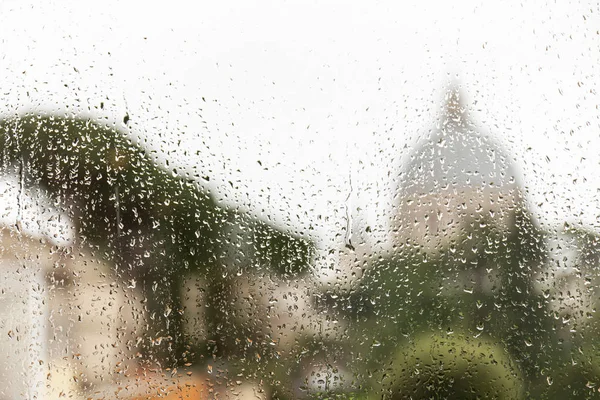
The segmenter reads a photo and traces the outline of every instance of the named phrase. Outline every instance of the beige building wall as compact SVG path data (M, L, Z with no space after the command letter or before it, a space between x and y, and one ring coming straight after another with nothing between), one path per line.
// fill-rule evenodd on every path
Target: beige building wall
M84 398L100 388L114 385L136 372L136 358L140 342L144 337L143 333L146 317L138 289L116 282L114 268L108 263L100 261L87 250L82 251L66 246L56 246L41 238L23 234L12 228L3 228L0 232L0 351L3 356L0 362L0 399L32 398L51 399L62 397Z
M147 340L144 335L146 315L142 301L142 296L134 282L124 283L117 279L114 265L96 258L89 250L74 250L60 267L61 271L49 280L52 287L49 298L51 345L51 358L55 365L57 375L70 374L58 380L75 382L75 387L78 392L85 395L107 386L114 385L136 373L140 344Z
M0 355L0 399L37 398L46 398L46 373L50 360L48 356L47 319L48 305L47 301L48 289L45 284L45 274L60 257L57 253L52 251L52 247L38 238L22 234L13 229L3 228L0 232Z
M509 234L515 230L515 214L517 209L522 206L522 198L516 184L504 187L467 187L443 190L431 193L406 195L399 203L392 232L393 242L399 247L411 247L419 249L434 256L453 247L463 247L468 244L468 233L474 230L488 227Z

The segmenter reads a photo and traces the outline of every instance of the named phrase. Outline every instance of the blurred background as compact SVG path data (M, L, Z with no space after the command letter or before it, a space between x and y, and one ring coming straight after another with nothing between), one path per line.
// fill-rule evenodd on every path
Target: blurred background
M2 225L0 299L0 398L240 398L279 399L324 398L600 398L600 354L598 350L599 175L598 50L600 8L593 2L550 3L418 2L226 2L211 4L184 2L16 2L0 2L0 64L4 74L0 86L0 221Z

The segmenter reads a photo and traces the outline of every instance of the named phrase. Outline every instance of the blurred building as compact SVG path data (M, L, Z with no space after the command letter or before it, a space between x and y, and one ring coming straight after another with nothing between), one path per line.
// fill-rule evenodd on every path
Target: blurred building
M3 357L0 363L0 398L58 398L62 395L73 397L84 396L104 385L112 385L128 372L136 370L137 339L143 336L142 330L146 322L140 294L135 288L125 287L115 279L113 266L86 248L77 245L70 220L53 207L50 201L39 188L22 186L15 175L6 175L0 181L0 223L0 275L0 347Z
M48 348L51 365L51 386L65 390L64 385L69 382L75 392L88 396L95 391L118 384L136 373L141 356L142 344L147 344L149 338L145 336L148 319L147 311L143 304L143 295L133 283L123 283L116 277L114 265L97 257L88 249L74 247L65 251L63 260L47 273L48 281L48 327L49 335Z
M4 228L0 236L0 334L0 351L2 355L0 362L0 399L33 398L44 398L46 387L45 379L49 362L47 325L48 305L47 299L48 289L45 283L45 272L51 269L59 257L50 251L51 246L40 242L40 237L34 237Z
M459 87L451 87L447 92L444 106L434 129L425 136L412 154L408 163L400 169L400 185L397 194L397 207L393 214L392 230L394 242L398 248L406 247L419 249L430 255L435 255L449 248L464 245L458 241L467 233L486 226L507 232L514 228L516 210L522 206L522 197L512 160L490 137L481 134L470 120Z
M46 398L47 390L46 378L53 361L50 351L52 336L49 329L50 295L46 277L64 258L64 246L70 242L68 221L60 220L61 215L37 189L24 187L16 174L11 174L0 177L0 355L0 399L31 398Z
M339 286L345 290L358 287L374 279L378 281L377 286L388 281L389 290L397 291L390 279L401 279L400 275L386 270L394 267L384 267L380 264L402 265L405 270L403 277L435 282L433 275L424 276L427 263L444 261L446 272L442 286L447 295L473 290L488 292L499 283L500 270L498 263L486 270L486 260L491 254L509 253L509 243L515 241L519 215L528 214L514 161L491 136L481 133L481 128L471 121L460 86L454 85L448 88L437 119L432 122L433 126L420 140L399 167L397 182L388 228L389 245L378 249L371 249L361 237L370 233L364 229L356 229L352 247L340 250Z
M359 286L363 277L373 266L383 260L421 260L418 262L438 261L442 257L453 257L457 263L465 264L461 281L476 281L483 289L492 287L493 274L480 274L481 261L490 250L501 247L517 230L517 215L527 211L514 161L491 136L482 133L480 128L471 121L460 86L449 86L440 108L438 118L432 122L432 126L398 167L395 192L387 229L388 245L375 249L370 247L366 238L370 233L370 228L353 229L352 245L340 250L340 262L331 285L346 289Z

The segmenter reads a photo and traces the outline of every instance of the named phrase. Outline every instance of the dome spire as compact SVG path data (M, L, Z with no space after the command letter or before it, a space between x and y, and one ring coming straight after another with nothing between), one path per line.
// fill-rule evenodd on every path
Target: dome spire
M444 126L449 124L461 126L466 123L466 108L464 102L464 95L458 82L452 82L446 91L444 102L442 120Z

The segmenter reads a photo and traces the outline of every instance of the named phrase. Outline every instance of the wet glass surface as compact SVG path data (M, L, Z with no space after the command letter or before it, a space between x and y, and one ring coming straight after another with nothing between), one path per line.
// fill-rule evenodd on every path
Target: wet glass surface
M564 5L413 2L290 2L278 4L223 4L107 2L85 5L75 2L41 4L9 1L0 4L1 81L0 153L0 399L361 399L583 399L600 397L599 320L597 316L600 252L597 64L599 14L598 5L583 1Z

